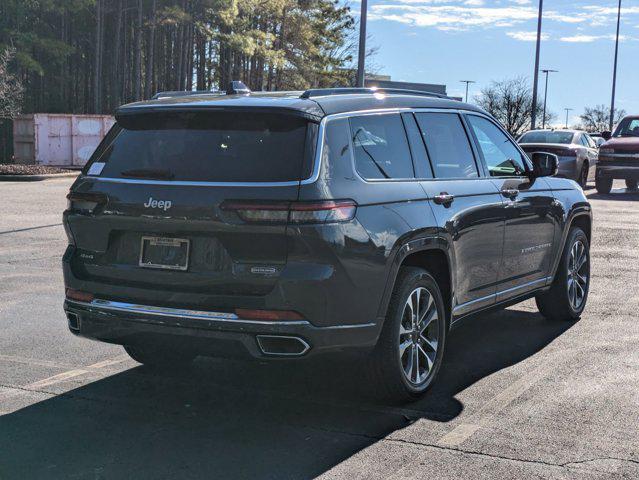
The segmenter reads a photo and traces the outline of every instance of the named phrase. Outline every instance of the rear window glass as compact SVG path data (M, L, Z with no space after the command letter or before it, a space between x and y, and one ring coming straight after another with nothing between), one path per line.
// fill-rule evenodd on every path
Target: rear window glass
M316 130L316 126L301 118L290 115L240 112L157 113L122 118L118 124L119 130L110 144L98 149L92 161L105 163L99 176L117 178L131 178L188 181L229 182L263 182L296 181L310 176Z
M402 120L398 114L388 115L369 115L351 118L350 121L355 160L357 170L364 179L405 179L414 177L412 160Z
M566 144L571 144L574 136L573 132L563 132L541 131L533 131L525 134L519 139L519 143L543 143Z

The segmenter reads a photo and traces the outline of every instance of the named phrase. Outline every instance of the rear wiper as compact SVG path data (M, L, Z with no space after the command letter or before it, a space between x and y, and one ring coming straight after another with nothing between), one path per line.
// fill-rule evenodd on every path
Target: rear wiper
M174 178L174 174L168 170L164 169L146 169L135 169L125 170L119 173L123 176L128 177L170 180Z

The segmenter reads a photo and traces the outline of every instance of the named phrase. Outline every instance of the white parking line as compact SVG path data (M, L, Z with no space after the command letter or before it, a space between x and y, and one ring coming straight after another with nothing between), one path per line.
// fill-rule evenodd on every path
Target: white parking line
M438 445L448 447L456 447L468 439L476 432L483 427L490 426L493 422L496 416L535 384L557 368L556 363L546 358L540 366L525 375L485 403L478 411L470 415L467 421L457 426L451 431L440 438L437 442Z
M19 387L5 386L10 390L0 393L0 402L9 398L19 395L25 391L37 391L43 388L77 377L91 373L104 368L122 363L129 359L128 355L122 355L109 359L105 360L85 367L69 370L35 382ZM41 365L46 362L35 360L32 364Z

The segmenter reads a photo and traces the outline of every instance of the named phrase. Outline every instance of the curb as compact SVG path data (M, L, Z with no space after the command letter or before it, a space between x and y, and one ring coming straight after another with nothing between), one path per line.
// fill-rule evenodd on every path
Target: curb
M0 175L0 182L4 181L11 182L22 182L39 181L58 178L74 177L78 176L82 172L78 171L79 172L72 172L56 174L27 175Z

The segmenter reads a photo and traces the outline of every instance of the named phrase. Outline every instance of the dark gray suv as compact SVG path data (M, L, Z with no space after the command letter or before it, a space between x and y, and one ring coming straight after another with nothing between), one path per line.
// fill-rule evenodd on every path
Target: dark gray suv
M198 355L255 357L261 359L299 358L330 352L356 353L369 362L377 390L396 400L409 400L429 389L438 373L450 327L475 314L535 297L543 316L558 320L577 320L584 308L588 297L591 208L580 188L570 180L549 177L557 172L557 156L533 151L529 158L491 117L476 107L439 96L389 90L330 89L298 92L172 96L123 106L116 113L117 121L70 190L64 222L70 242L63 259L66 292L65 309L70 330L77 335L122 345L133 358L145 364L172 366L188 363Z

